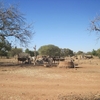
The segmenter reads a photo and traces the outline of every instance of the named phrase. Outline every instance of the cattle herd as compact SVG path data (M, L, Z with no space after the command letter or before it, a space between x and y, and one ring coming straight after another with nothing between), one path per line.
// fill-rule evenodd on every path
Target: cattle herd
M62 58L58 57L59 56L55 57L57 56L52 57L48 56L40 56L34 57L36 56L31 57L29 54L25 53L22 53L18 55L17 60L18 58L18 63L21 63L19 62L27 64L33 63L34 65L39 64L44 64L48 63L51 67L52 63L59 63L59 61L63 61L66 59Z
M18 62L30 64L31 63L35 64L33 65L39 64L48 63L51 67L52 63L59 63L59 61L64 61L66 59L62 58L56 57L42 56L36 56L38 57L32 56L34 57L29 56L19 57L18 55Z
M74 57L60 57L56 56L52 57L48 56L36 56L38 57L34 56L32 58L29 54L25 53L22 54L22 53L18 55L18 64L19 62L27 64L33 63L33 65L47 65L48 63L48 66L52 66L52 64L59 64L59 62L69 61L70 62L74 62L75 59L83 59L83 56L78 57L72 56ZM94 58L90 55L86 55L85 54L84 59L89 59Z

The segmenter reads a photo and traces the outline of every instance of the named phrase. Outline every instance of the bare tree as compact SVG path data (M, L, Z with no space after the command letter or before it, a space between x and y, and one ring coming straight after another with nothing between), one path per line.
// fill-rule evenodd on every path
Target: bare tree
M95 17L94 20L91 21L90 26L88 30L91 32L96 32L97 38L98 41L100 38L100 15L99 15Z
M25 16L21 13L20 12L18 9L17 5L12 5L8 7L5 7L1 1L0 4L0 36L5 38L8 37L15 37L15 39L18 39L24 47L26 45L28 44L30 39L34 33L33 31L32 33L32 24L28 25L25 21L25 18L22 16Z

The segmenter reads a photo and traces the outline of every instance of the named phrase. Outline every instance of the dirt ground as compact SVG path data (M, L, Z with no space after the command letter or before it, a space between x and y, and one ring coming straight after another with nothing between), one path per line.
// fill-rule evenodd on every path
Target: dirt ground
M76 63L78 63L78 66L75 68L61 68L55 67L33 66L33 64L29 65L30 64L20 65L0 65L0 100L100 100L100 60L86 60L78 61L77 59Z

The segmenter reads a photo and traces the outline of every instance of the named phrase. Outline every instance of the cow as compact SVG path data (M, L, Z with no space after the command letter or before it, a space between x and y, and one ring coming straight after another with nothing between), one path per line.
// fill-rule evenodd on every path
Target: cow
M43 64L43 57L40 57L36 59L36 63L41 64Z
M84 56L86 59L90 59L94 57L91 55L86 55Z
M53 58L48 56L44 56L43 59L44 64L45 62L50 66L52 66L53 60Z
M23 64L27 59L26 58L22 58L18 57L18 62L21 61L22 61Z
M53 58L52 56L54 64L57 63L59 64L59 61L64 61L65 59L65 58L57 56L54 56Z
M31 56L33 64L36 65L36 57L34 55L32 58Z
M30 55L26 53L21 53L19 54L18 55L18 63L20 60L23 64L24 62L29 64L30 64L32 59ZM28 62L26 62L26 61L27 61Z
M48 56L38 56L36 57L32 57L33 60L32 60L34 64L34 65L39 64L49 64L47 65L52 66L53 60L54 59Z

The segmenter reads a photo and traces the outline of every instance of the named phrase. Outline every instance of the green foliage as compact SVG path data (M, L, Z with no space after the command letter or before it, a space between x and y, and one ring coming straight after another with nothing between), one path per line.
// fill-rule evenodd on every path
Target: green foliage
M100 59L100 49L94 50L94 49L90 52L85 53L89 55L98 56Z
M74 54L72 50L64 48L65 49L61 49L61 55L62 57L69 56L73 56Z
M0 56L7 56L9 50L10 52L11 49L11 45L4 37L0 36Z
M79 51L75 54L80 55L84 53L85 52L81 51Z
M60 48L54 45L43 45L45 46L41 46L38 50L39 54L42 55L57 56L60 56Z
M30 54L30 56L34 56L34 51L28 51L30 52L26 52Z
M87 52L86 55L93 55L92 52Z
M97 55L100 59L100 49L98 49L97 51Z
M9 50L9 56L13 56L12 57L16 55L18 55L18 54L23 52L22 48L20 48L14 47L16 48L12 48L10 52Z
M30 52L28 48L25 50L25 53L29 53Z
M33 51L32 51L27 48L25 51L25 53L31 54L29 55L31 56L35 56L35 52L36 52L36 55L38 55L38 51Z
M91 53L93 54L91 55L97 56L97 51L93 49Z

